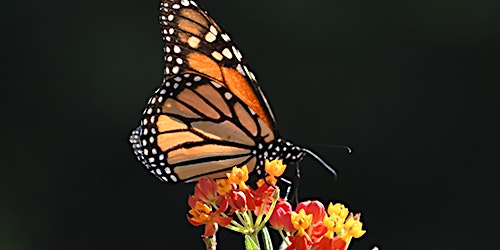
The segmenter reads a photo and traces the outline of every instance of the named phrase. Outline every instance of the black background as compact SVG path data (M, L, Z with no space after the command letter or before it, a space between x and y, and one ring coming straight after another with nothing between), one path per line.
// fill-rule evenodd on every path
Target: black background
M232 35L255 72L274 110L282 136L315 151L339 172L338 182L317 162L308 157L301 163L303 178L300 198L343 202L355 212L361 212L367 234L352 243L350 249L370 249L375 245L383 249L492 249L498 232L498 193L495 189L498 147L498 83L500 28L499 2L494 0L386 1L266 1L210 0L199 3ZM159 1L33 1L6 1L1 8L2 43L1 106L2 154L0 184L0 249L170 249L180 244L186 249L202 249L201 228L192 227L186 220L187 197L192 191L192 185L164 185L148 174L135 159L128 144L129 133L137 125L149 95L160 85L162 77L162 44L158 19ZM243 249L241 236L220 231L218 249ZM349 145L355 151L351 154L326 145Z

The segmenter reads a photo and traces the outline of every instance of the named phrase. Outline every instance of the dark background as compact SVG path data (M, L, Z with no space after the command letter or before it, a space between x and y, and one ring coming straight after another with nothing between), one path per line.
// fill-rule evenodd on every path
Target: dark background
M303 180L300 198L343 202L355 212L361 212L367 234L352 243L350 249L368 250L376 245L383 249L495 249L499 219L497 178L498 156L498 103L500 23L499 2L495 0L465 1L458 0L422 1L283 1L204 0L200 2L233 37L254 70L273 107L283 137L313 150L335 167L339 174L337 181L317 162L308 157L302 163ZM192 191L192 185L168 186L148 174L135 159L128 144L129 133L137 125L149 95L160 85L162 77L162 44L158 19L159 1L95 1L4 1L1 8L2 44L1 105L2 154L0 184L0 249L170 249L177 244L186 249L203 249L199 236L203 229L193 227L186 221L187 197ZM219 249L243 249L241 237L222 230L219 236ZM349 145L355 151L351 154L325 145Z

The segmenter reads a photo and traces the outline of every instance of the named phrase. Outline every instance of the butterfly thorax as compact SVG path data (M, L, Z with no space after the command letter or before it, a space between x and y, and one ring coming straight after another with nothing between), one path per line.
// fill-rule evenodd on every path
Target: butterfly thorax
M276 159L280 159L286 163L294 163L299 161L305 156L305 152L300 147L295 145L288 141L278 138L278 139L269 143L265 144L259 143L256 151L255 152L259 159L259 163L256 167L256 171L259 175L263 174L263 169L265 159L271 161Z

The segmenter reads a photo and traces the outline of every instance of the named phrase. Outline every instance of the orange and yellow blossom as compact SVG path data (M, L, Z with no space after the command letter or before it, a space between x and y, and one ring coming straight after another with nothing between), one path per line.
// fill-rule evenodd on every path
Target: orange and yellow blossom
M226 174L228 179L230 183L235 184L239 186L240 190L248 190L248 188L246 184L245 183L248 179L249 178L248 173L248 169L246 165L240 168L234 166L231 172Z

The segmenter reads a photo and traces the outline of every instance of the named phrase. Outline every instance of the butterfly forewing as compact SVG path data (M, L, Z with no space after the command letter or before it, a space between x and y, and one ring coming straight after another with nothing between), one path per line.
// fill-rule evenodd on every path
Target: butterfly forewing
M165 45L165 67L164 72L167 77L174 76L183 73L194 73L203 75L228 88L231 93L239 97L244 103L250 107L271 127L276 130L274 117L265 98L258 85L254 75L248 66L239 49L226 32L203 10L193 1L183 0L164 0L160 8L160 21L162 28L162 35Z

